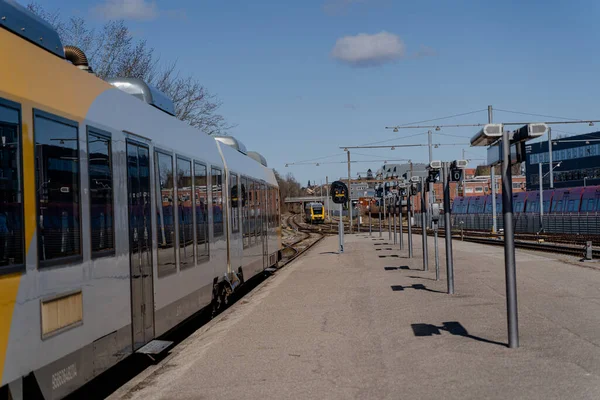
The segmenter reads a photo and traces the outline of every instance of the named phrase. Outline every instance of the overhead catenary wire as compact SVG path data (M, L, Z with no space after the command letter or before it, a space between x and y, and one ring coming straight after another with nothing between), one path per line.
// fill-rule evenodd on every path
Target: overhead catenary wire
M582 119L565 117L547 115L532 113L516 111L502 109L494 108L494 111L497 111L510 113L524 115L534 116L548 118L562 119L565 120L578 121Z
M436 121L446 119L454 118L467 115L475 114L483 111L487 112L487 109L481 109L483 110L478 110L462 113L452 115L448 116L435 118L427 120L418 121L406 123L405 124L397 125L398 126L407 126L409 125L422 123Z
M375 142L367 143L360 145L361 146L373 145L378 144L385 143L393 141L402 140L422 135L427 133L427 131L426 131L406 136L403 136L399 138L397 136L391 139L384 140Z

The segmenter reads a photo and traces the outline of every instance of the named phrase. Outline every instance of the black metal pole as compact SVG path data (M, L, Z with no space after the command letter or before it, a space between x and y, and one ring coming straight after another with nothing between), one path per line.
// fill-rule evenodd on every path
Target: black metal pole
M427 223L426 219L427 219L426 213L425 188L426 181L423 178L421 181L421 219L422 231L423 263L423 270L428 272L428 255L427 234Z
M451 219L450 204L450 181L448 163L444 162L443 165L444 193L444 209L445 231L446 253L447 275L447 289L448 294L454 294L453 258L452 249Z
M400 246L400 250L403 250L404 245L403 234L403 210L402 206L403 196L400 196L399 218L399 233L400 235L399 240Z
M440 277L439 263L438 246L438 225L436 221L432 224L434 225L433 230L434 228L434 237L435 257L436 277L436 281L439 281Z
M382 237L382 220L381 216L382 200L380 200L378 208L379 212L379 237Z
M343 254L344 236L344 227L342 217L343 210L343 206L341 203L339 206L340 217L338 226L339 242L339 252Z
M369 212L369 236L372 236L372 219L371 212L372 214L371 205L371 201L369 198L368 214Z
M389 241L393 240L392 239L392 230L391 211L390 213L391 205L391 199L392 198L388 197L388 201L387 212L388 213L387 217L388 225L388 229Z
M502 195L504 230L504 242L505 264L507 313L509 348L519 348L518 321L517 292L516 283L516 266L514 240L513 217L512 190L512 180L509 131L503 132L502 147L503 152L502 175Z
M409 190L407 198L407 213L408 235L408 249L409 253L408 254L409 258L413 257L412 237L411 216L411 196L410 187L409 185Z

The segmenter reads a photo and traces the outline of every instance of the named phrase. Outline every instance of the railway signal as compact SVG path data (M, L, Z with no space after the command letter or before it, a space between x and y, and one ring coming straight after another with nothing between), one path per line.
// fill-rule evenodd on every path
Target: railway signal
M451 181L458 182L462 180L463 170L468 164L469 163L465 160L454 160L450 165L450 167Z
M340 211L338 228L339 232L339 250L342 254L344 250L343 234L344 236L344 228L342 216L343 209L343 205L348 202L349 195L348 188L343 182L339 181L334 181L331 185L331 191L332 201L337 204L339 204L339 213ZM352 212L351 208L349 211Z

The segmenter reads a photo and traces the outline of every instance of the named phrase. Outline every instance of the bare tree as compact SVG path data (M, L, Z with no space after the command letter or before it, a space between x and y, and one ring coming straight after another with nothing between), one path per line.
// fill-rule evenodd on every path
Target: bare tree
M218 111L223 103L216 94L210 92L201 83L191 76L182 76L176 61L172 62L161 68L159 64L160 59L156 54L154 48L150 47L145 40L136 40L123 20L109 21L98 31L90 27L82 17L73 17L63 20L58 11L49 12L37 3L30 3L28 8L53 26L59 34L63 43L76 46L86 53L91 66L97 76L103 79L116 77L139 78L163 92L174 100L177 117L209 135L224 134L237 125L228 123Z

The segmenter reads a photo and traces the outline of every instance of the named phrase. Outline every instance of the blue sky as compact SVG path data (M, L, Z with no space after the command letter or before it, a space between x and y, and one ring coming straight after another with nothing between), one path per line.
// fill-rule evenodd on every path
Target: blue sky
M302 1L186 0L182 1L110 0L40 0L40 4L49 10L59 9L64 16L79 15L100 26L106 16L123 17L138 37L145 38L163 59L177 59L184 72L192 74L223 100L222 114L238 125L231 133L245 143L249 150L261 152L280 173L292 172L303 185L309 180L333 179L348 175L345 163L283 167L286 163L325 157L328 162L347 160L339 146L364 144L399 137L397 143L426 143L426 135L401 139L424 130L402 130L397 134L383 127L485 109L490 104L499 109L583 119L600 119L597 100L600 65L599 38L600 1L591 0L557 1L484 1L306 0ZM462 145L475 133L473 128L447 129L434 134L434 143L455 144L434 149L434 159L457 159L464 147L469 158L484 158L485 151ZM416 162L428 160L426 147L393 150L357 150L352 159L373 160L409 158ZM550 119L496 111L495 122ZM487 121L486 111L438 123L478 123ZM564 125L553 127L553 132L586 132L597 129L586 126ZM381 163L352 164L353 172L379 167Z

